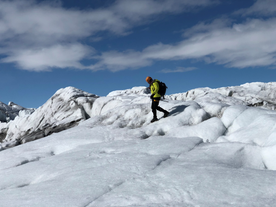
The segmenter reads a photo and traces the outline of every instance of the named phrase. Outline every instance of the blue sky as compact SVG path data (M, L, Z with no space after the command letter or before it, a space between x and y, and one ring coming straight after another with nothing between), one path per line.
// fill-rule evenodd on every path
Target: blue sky
M238 85L250 82L271 82L275 80L276 70L276 0L192 0L83 0L79 1L71 0L48 1L28 0L0 0L0 101L6 103L12 101L25 107L32 107L36 108L44 104L58 89L71 86L102 96L107 95L110 91L127 89L137 86L148 86L144 79L148 76L159 79L169 85L168 94L178 93L201 87L209 87L213 88Z

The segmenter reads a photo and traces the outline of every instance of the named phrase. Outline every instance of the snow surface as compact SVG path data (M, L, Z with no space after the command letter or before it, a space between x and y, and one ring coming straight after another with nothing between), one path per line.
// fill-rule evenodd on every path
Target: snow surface
M151 103L146 87L136 87L132 89L111 92L108 96L98 98L71 87L59 90L54 97L62 97L64 101L73 94L80 99L78 103L91 118L79 120L79 125L43 138L0 151L0 176L3 178L0 183L0 206L7 207L19 206L24 207L93 207L122 206L163 207L198 206L203 207L226 206L265 206L270 207L276 206L276 112L272 110L275 101L274 94L276 83L251 83L240 86L215 89L195 89L186 93L167 96L165 100L160 102L161 106L170 112L170 116L150 124L152 115L150 107ZM49 101L38 110L46 109L41 113L35 112L25 116L25 120L34 119L34 114L44 114L45 120L54 120L48 113L46 108L52 106ZM79 107L69 107L68 111L56 112L75 114ZM67 104L59 100L60 110ZM73 115L65 118L72 119L81 117ZM54 119L60 123L64 118L59 119L61 115ZM15 126L20 118L10 122ZM3 146L13 140L3 141ZM158 112L158 118L163 115Z

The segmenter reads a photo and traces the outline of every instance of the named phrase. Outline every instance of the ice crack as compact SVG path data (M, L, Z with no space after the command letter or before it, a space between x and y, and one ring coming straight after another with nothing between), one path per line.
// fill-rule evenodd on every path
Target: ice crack
M91 205L99 199L105 195L109 193L115 189L119 187L125 183L125 181L121 181L112 185L109 185L107 190L97 197L88 203L83 206L83 207L87 207Z

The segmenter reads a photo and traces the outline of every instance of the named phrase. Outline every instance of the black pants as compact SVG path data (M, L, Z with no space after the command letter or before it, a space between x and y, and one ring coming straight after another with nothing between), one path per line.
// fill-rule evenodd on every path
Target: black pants
M161 100L156 99L152 99L152 106L151 106L154 119L155 118L157 118L157 114L156 110L160 111L164 113L168 112L167 111L160 107L159 106L159 101Z

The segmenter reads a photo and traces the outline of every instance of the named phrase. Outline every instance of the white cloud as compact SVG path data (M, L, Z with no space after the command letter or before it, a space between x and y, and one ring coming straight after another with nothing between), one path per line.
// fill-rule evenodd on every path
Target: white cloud
M172 14L191 11L216 3L215 0L132 0L118 0L109 7L91 10L64 9L61 5L45 4L38 4L34 1L22 0L6 1L0 0L0 54L6 56L0 62L15 63L21 68L27 70L41 71L53 67L61 68L72 67L82 69L100 70L105 69L116 71L127 69L134 69L151 65L154 61L163 60L195 59L238 68L261 66L276 66L275 56L276 52L276 18L260 19L249 19L239 24L234 24L228 19L217 19L210 23L201 23L185 31L183 35L183 41L172 44L165 44L161 43L150 46L140 51L129 50L125 51L111 51L92 57L93 48L83 45L79 42L87 38L92 42L104 38L98 34L103 31L118 35L126 35L133 27L153 21L161 14ZM275 1L267 0L259 0L251 7L239 12L244 15L257 14L273 14L276 10ZM93 58L97 61L94 65L88 66L81 65L81 61L87 58ZM182 72L177 70L173 72Z
M74 44L70 45L55 45L51 47L46 48L34 49L35 48L29 49L19 50L13 51L11 55L7 57L2 59L2 62L7 63L17 63L19 67L26 70L35 71L42 71L47 70L50 68L67 68L65 67L74 68L85 69L85 66L79 63L83 59L89 56L93 51L93 49L79 44Z
M234 13L239 14L246 16L249 15L259 15L266 16L275 15L276 11L276 1L274 0L257 0L252 6L246 9L244 9L240 10Z
M232 20L227 18L223 18L221 19L216 19L210 23L202 22L201 22L194 26L190 28L185 30L183 34L184 39L185 38L189 38L193 36L193 35L197 35L199 33L203 34L204 33L208 34L208 33L213 31L215 30L219 31L218 30L228 27L231 27L232 23Z
M94 58L98 59L98 63L87 68L94 70L101 70L106 69L110 70L114 72L126 69L135 69L140 67L144 67L152 64L152 61L146 58L143 58L142 54L139 52L134 51L130 50L131 51L126 51L121 53L116 51L105 52L100 56Z
M178 68L174 70L170 69L164 69L159 72L163 73L180 73L192 71L198 69L195 67L178 67Z
M114 6L113 9L115 12L120 14L120 16L127 19L127 21L136 22L141 22L146 20L150 17L156 15L164 13L177 13L185 11L190 11L194 9L218 3L218 1L216 0L192 0L194 1L188 0L130 0L132 1L126 0L118 0Z
M64 47L59 45L80 45L79 41L88 38L93 41L98 41L102 38L97 35L98 32L106 31L118 35L126 35L132 27L146 23L151 18L163 13L177 13L186 10L190 10L206 6L213 4L217 0L195 0L191 2L190 0L164 0L160 1L152 0L134 0L130 1L122 0L118 0L113 4L108 7L90 10L64 9L61 4L43 3L38 4L35 0L14 0L8 1L4 0L0 0L0 43L1 49L0 54L7 56L2 62L12 62L16 63L24 69L31 70L44 70L41 68L54 67L69 67L84 68L80 63L76 64L76 61L81 61L86 55L86 51L72 59L70 49L67 61L65 55L60 62L55 58L52 57L53 51L60 50L65 54ZM109 63L106 63L107 67L116 70L124 67L115 63L112 67ZM106 57L109 53L104 53L98 65L104 64ZM140 65L147 65L150 60L145 60ZM36 57L36 60L29 57ZM133 65L139 65L138 62ZM59 54L57 57L63 56ZM87 48L83 45L82 48Z

